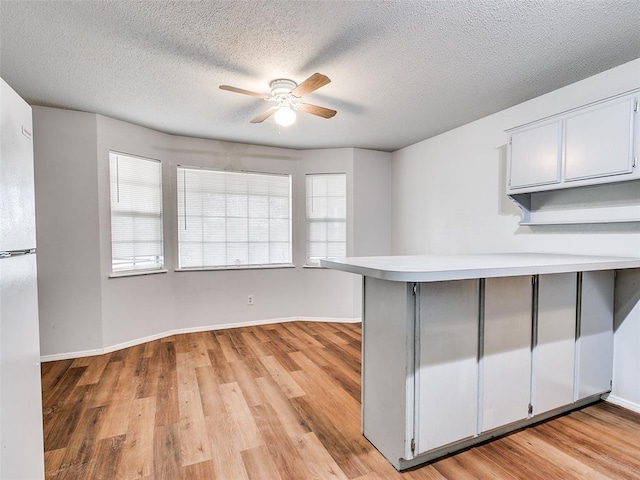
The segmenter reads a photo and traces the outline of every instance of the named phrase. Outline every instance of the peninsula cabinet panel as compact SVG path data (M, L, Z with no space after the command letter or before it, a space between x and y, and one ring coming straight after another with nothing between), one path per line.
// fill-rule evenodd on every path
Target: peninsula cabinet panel
M574 382L577 292L577 273L564 273L562 274L542 275L538 277L537 328L533 353L532 403L534 416L572 403L574 399Z
M410 440L413 436L413 421L414 376L412 359L414 358L414 300L412 284L381 280L365 276L364 289L362 383L362 414L363 434L388 459L410 458L412 454Z
M582 286L578 346L577 379L576 400L588 397L592 395L610 391L613 367L613 319L614 297L614 271L609 271L582 272Z
M417 395L417 431L416 442L417 454L457 441L475 436L477 427L478 373L477 361L478 353L478 331L479 279L447 282L421 283L419 289L419 339L417 343L419 358L416 389Z
M532 287L532 276L519 276L515 277L487 278L485 283L484 334L484 351L481 360L481 388L482 392L481 431L486 431L528 418L531 387Z

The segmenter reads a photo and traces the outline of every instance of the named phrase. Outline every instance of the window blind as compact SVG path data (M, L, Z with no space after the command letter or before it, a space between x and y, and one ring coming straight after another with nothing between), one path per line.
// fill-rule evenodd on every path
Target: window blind
M347 250L346 211L346 174L342 173L335 174L306 174L306 211L307 237L306 260L307 265L319 265L320 258L345 257Z
M178 223L178 252L180 268L228 268L252 266L292 265L291 175L217 171L191 167L177 167Z
M161 177L161 165L159 161L110 152L110 182L112 269L113 273L144 270L158 270L163 268L162 182Z

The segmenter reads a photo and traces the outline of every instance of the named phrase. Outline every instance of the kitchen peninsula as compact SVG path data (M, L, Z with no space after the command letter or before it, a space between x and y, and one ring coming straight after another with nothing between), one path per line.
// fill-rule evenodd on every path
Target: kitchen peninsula
M611 389L613 350L613 326L615 270L640 268L640 258L610 257L552 254L513 253L466 255L362 257L321 260L322 267L363 275L362 431L366 438L400 471L598 400Z

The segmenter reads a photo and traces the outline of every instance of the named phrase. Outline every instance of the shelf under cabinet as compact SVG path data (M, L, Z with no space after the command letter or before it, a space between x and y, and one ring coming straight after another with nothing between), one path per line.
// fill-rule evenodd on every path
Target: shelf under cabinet
M621 183L579 187L570 189L514 194L509 196L521 209L523 214L520 224L524 226L543 225L607 224L614 223L635 223L640 222L640 181L635 180Z

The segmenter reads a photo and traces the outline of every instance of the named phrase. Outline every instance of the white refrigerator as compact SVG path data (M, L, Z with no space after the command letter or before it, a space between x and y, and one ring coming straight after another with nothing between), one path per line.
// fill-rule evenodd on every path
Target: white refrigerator
M33 148L31 107L0 77L1 136L0 141L0 480L35 480L44 478L44 460L37 287Z

